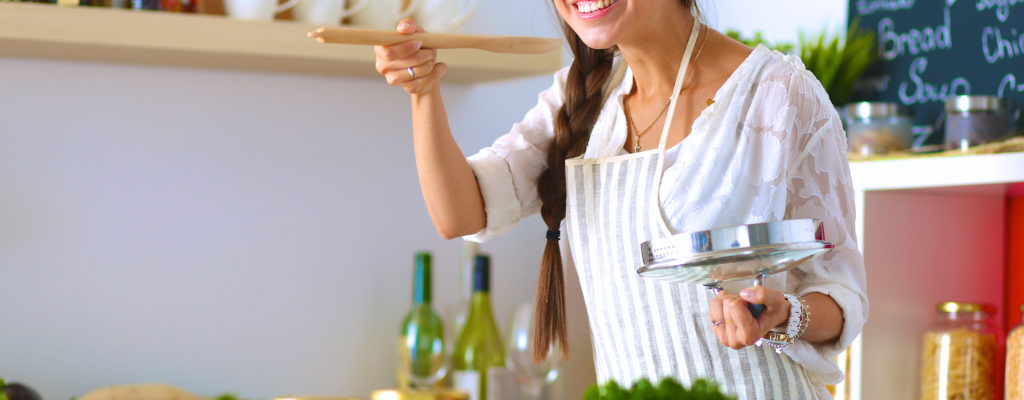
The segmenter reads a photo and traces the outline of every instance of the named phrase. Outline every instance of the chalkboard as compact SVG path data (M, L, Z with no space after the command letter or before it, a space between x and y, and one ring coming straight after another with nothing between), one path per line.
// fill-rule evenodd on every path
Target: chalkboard
M938 119L946 97L961 95L993 95L1012 98L1019 107L1024 104L1024 0L849 0L849 22L858 20L859 28L875 32L879 62L858 83L856 98L863 100L892 101L909 106L914 114L914 124L931 126Z

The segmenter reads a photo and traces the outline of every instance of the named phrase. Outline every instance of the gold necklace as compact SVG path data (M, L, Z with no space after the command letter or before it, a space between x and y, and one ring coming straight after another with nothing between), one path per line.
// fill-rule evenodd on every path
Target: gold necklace
M661 110L653 120L642 130L638 130L628 110L628 103L624 103L624 110L627 117L627 120L634 133L634 152L639 152L641 148L639 140L641 136L649 130L662 116L668 108L671 102L671 97L665 104ZM693 63L698 59L703 49L707 39L707 33L703 37L696 53L690 62ZM708 105L712 104L714 100L708 99ZM706 25L701 27L701 31L706 29Z
M642 130L638 131L634 122L628 109L628 103L623 103L626 105L625 112L629 123L634 133L634 152L639 152L641 147L639 141L640 137L645 133L658 121L668 108L671 101L671 98L663 107L656 117Z

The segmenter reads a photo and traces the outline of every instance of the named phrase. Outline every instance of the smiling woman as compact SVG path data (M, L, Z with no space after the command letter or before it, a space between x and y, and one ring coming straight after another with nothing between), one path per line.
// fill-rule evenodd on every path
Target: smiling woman
M556 73L553 86L540 94L538 105L492 145L465 159L451 135L439 85L447 66L436 61L436 52L414 41L376 48L378 72L411 94L415 153L424 200L439 233L446 238L467 235L470 240L485 241L512 228L520 219L538 212L548 227L537 289L535 357L542 359L552 345L568 353L563 262L573 262L587 308L598 380L629 384L644 379L674 378L686 385L700 378L710 379L741 398L827 399L826 385L843 379L833 358L859 334L867 314L863 262L854 239L851 189L842 124L819 82L797 60L761 46L751 49L704 25L694 0L553 0L574 58L570 66ZM636 273L641 243L673 233L788 219L822 219L826 236L837 248L826 256L769 279L765 286L715 294L700 286L642 281ZM397 29L406 34L419 31L412 21L403 21ZM748 309L749 303L764 304L764 311L755 318ZM404 72L413 66L416 78Z

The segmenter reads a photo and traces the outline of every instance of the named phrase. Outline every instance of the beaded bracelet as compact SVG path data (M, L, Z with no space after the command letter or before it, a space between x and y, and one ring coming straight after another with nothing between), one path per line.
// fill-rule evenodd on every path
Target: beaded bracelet
M786 332L770 331L762 338L758 340L755 344L759 346L765 342L777 352L781 354L782 349L796 341L805 332L810 319L810 311L804 299L792 294L786 293L784 296L790 304L790 316L787 323L787 327Z
M810 308L803 297L800 297L799 299L801 306L802 311L800 317L800 321L798 329L795 336L793 340L800 338L805 332L809 324L811 317L811 312Z

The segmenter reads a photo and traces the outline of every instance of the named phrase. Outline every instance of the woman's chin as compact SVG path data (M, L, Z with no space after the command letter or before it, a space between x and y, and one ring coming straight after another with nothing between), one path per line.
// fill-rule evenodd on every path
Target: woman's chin
M591 48L601 50L610 48L616 45L614 41L603 38L580 37L584 44Z

